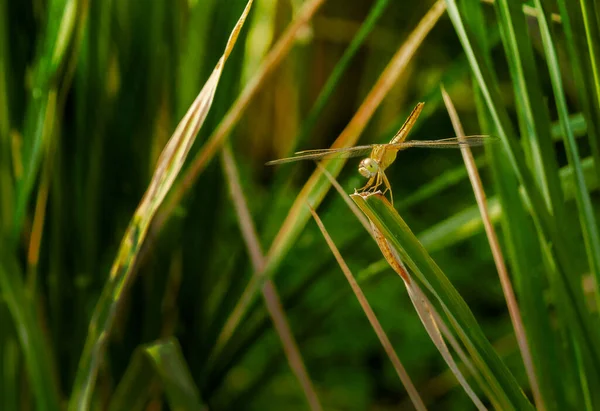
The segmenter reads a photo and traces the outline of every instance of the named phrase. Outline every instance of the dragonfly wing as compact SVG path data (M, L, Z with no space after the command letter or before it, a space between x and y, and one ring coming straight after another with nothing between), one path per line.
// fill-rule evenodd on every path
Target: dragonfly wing
M315 160L335 158L349 158L363 156L371 152L375 145L366 145L362 146L358 146L345 148L325 149L306 150L298 152L292 157L275 160L267 162L266 165L271 165L282 164L296 161L307 160Z
M488 142L494 142L499 140L498 138L487 135L470 135L472 136L457 137L435 140L414 140L397 144L401 149L413 147L438 148L458 148L462 146L480 146Z

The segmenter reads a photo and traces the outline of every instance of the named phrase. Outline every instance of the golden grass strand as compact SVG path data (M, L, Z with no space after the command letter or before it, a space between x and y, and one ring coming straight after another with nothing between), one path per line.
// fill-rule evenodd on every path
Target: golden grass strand
M299 349L288 322L275 285L271 280L267 280L262 288L262 292L267 309L280 339L287 359L290 366L301 386L311 410L318 411L322 410L316 391L307 371ZM226 143L221 152L221 156L225 170L232 200L236 213L244 241L248 250L253 267L255 276L264 269L265 260L257 233L251 217L241 185L239 175L231 150L229 143Z
M463 145L461 151L478 206L497 270L513 326L536 404L539 409L545 409L539 387L532 358L518 305L497 236L488 212L487 201L480 177L470 147ZM463 128L455 108L449 95L442 85L441 91L457 137L465 137Z
M308 205L310 211L329 247L331 251L343 272L355 295L391 362L401 382L404 386L413 404L417 410L426 410L424 403L397 355L387 335L378 320L366 297L351 272L318 215L312 207Z

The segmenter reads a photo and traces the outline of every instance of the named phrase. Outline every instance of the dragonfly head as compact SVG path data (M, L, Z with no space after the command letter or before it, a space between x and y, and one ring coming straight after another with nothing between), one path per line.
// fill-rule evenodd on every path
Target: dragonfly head
M362 160L359 165L358 170L360 174L366 178L370 178L377 174L379 170L379 165L376 161L369 157Z

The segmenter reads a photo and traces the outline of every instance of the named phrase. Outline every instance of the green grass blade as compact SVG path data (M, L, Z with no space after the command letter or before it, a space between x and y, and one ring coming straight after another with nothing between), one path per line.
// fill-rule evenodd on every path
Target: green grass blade
M520 4L503 0L498 0L496 4L496 10L501 29L503 42L513 82L519 123L528 162L548 207L557 219L562 220L565 213L563 202L563 194L560 188L558 168L553 141L546 137L551 134L550 123L550 115L545 105L538 103L544 99L538 77L537 69L529 34L529 28ZM524 245L529 245L529 252L532 257L539 253L538 244L530 238L534 231L527 231L528 225L523 208L515 191L516 196L509 205L506 200L503 205L509 208L503 219L505 230L512 241L506 242L516 266L515 278L522 283L521 298L529 314L535 309L542 309L540 298L543 284L539 275L533 280L528 270L523 259ZM547 369L547 363L539 355L540 338L548 338L552 343L552 334L548 325L539 315L533 315L541 322L528 321L528 330L535 342L535 374L540 382L541 395L536 395L536 403L540 408L554 407L559 403L564 404L564 393L555 390L558 384L557 376ZM513 222L519 221L519 228L510 227L507 219ZM509 197L510 187L504 187L504 198ZM501 153L495 153L495 157L500 157ZM506 184L511 179L507 176ZM530 240L524 243L525 237ZM561 397L559 402L556 397Z
M502 227L506 240L505 242L516 286L520 299L520 307L530 346L533 353L533 360L545 407L549 410L557 410L566 409L564 386L558 368L553 366L554 362L546 359L553 358L558 359L556 336L550 324L542 291L545 287L543 268L538 239L527 212L523 207L516 179L505 158L495 150L489 150L490 161L495 178L499 201L502 209L501 218Z
M516 135L511 125L508 114L501 103L498 87L484 54L477 43L473 41L473 35L466 26L455 0L446 0L450 17L470 63L473 74L481 90L506 152L530 200L534 206L534 212L547 235L551 230L550 216L531 174L528 171L524 156L517 141L514 137Z
M559 189L558 174L558 166L552 140L546 137L551 134L550 127L550 115L545 105L537 103L543 100L543 96L537 76L537 69L534 58L533 50L528 33L528 26L520 4L503 0L499 0L496 4L497 13L500 23L504 45L514 87L521 134L528 141L524 144L526 154L539 187L551 212L556 216L564 215L562 204L562 194Z
M543 402L540 391L538 379L534 369L531 352L524 329L521 313L516 298L512 281L508 274L507 265L495 230L488 210L487 199L479 173L475 165L475 161L470 147L461 147L462 157L469 174L469 178L484 225L485 232L492 254L504 296L515 335L532 392L537 407L543 408ZM464 130L461 121L450 97L442 86L442 94L456 134L459 138L465 138Z
M13 219L14 195L14 186L13 175L11 167L12 163L11 156L10 118L9 71L10 55L8 47L9 43L8 22L8 0L0 0L0 236L4 236L8 237L11 227Z
M597 307L600 311L600 235L590 196L587 190L580 157L574 135L569 125L567 103L562 82L562 78L557 55L545 12L540 0L535 0L538 13L538 22L540 27L541 35L548 66L556 104L560 122L563 129L563 139L569 163L572 167L577 188L575 197L580 215L580 221L591 271L596 280L596 290L595 294ZM600 89L598 90L600 96Z
M426 247L431 252L442 250L465 240L482 231L483 227L482 221L477 206L473 205L455 214L440 222L429 227L419 234L419 239ZM499 218L501 214L501 209L496 198L493 197L488 200L488 208L492 222L496 222Z
M494 404L502 409L532 409L531 404L504 363L500 359L481 330L474 316L462 298L399 215L381 195L372 195L365 198L355 193L352 198L377 228L399 253L401 259L435 297L448 317L451 325L471 355L474 363L479 370L482 376L489 385L496 398L489 398Z
M7 253L8 249L3 243L0 247L0 286L4 298L13 319L20 343L20 347L24 357L28 378L31 383L37 409L41 410L56 411L61 410L58 390L50 352L30 298L25 293L25 287L22 281L22 274L18 264L12 256Z
M500 96L499 89L492 70L474 35L465 24L455 0L446 0L448 7L448 12L460 40L470 62L473 74L490 114L491 120L501 139L506 153L513 169L523 187L527 199L531 205L532 216L543 240L543 245L553 244L553 254L548 256L555 260L560 284L566 291L571 300L568 305L561 308L573 315L570 322L584 343L586 351L591 354L596 369L600 369L600 355L594 347L600 346L600 338L596 330L588 320L589 316L586 308L582 305L583 298L579 285L572 280L578 276L572 263L570 251L571 245L567 243L559 225L563 225L567 222L554 219L550 213L533 176L529 170L523 153L512 128L508 114Z
M0 316L4 326L2 330L3 335L3 339L0 343L0 357L2 360L2 367L0 370L0 405L3 410L11 411L15 411L19 410L19 389L18 378L21 362L21 354L18 343L12 334L7 333L7 324L9 320L4 321L8 314L3 306Z
M56 109L58 86L57 82L59 71L64 68L69 55L68 51L75 36L77 25L84 25L86 8L81 0L56 0L50 2L44 35L44 41L38 52L36 60L30 99L26 114L24 140L21 158L24 173L17 182L16 202L12 236L13 242L17 239L21 231L30 197L38 172L43 151L43 147L52 136L57 116Z
M206 410L207 408L201 401L197 388L194 383L187 364L176 339L171 338L164 341L159 341L140 347L135 351L123 377L116 389L108 408L111 411L143 410L151 396L156 390L153 383L158 380L161 388L165 392L170 409L183 411L190 410Z
M476 206L471 206L424 230L418 236L422 244L431 252L438 251L456 244L467 239L482 231L482 222ZM574 198L574 194L576 189L573 177L573 170L570 166L566 166L560 169L561 184L566 200L570 200ZM596 174L593 158L589 157L582 162L586 182L586 186L589 191L598 190L600 184ZM498 196L489 198L488 205L489 211L492 222L497 223L504 212L499 202ZM518 189L521 196L523 195L523 190L521 186Z
M569 119L570 127L576 137L584 136L590 132L586 119L588 116L581 113L570 115ZM553 122L551 129L551 133L552 139L556 141L562 139L562 125L558 122Z
M463 349L437 312L427 296L413 279L398 255L398 253L376 226L371 223L370 231L385 259L389 265L402 279L408 294L422 324L434 344L456 378L478 410L485 410L485 407L466 379L453 357L443 337L442 332L453 346L459 356L465 360L472 375L484 392L489 393L490 389L480 376L478 371L472 366Z
M426 410L425 405L414 384L406 371L383 328L360 286L358 284L338 249L318 215L313 208L308 205L309 209L323 236L327 244L339 265L354 293L356 298L369 321L387 355L394 367L401 382L406 389L414 407L418 410Z
M209 78L168 142L160 156L152 179L128 227L106 283L94 310L69 403L69 409L74 410L88 409L97 375L103 356L108 336L111 330L119 304L123 298L125 290L132 280L132 269L149 228L151 221L179 172L201 126L207 115L212 103L223 67L235 43L252 4L252 0L249 0L230 36L223 54Z
M598 10L596 10L597 4L589 0L580 0L582 14L590 59L594 86L597 102L600 106L600 51L598 41L600 38L600 34L597 23L598 15L597 16ZM541 12L541 8L538 8L538 12Z
M569 59L573 73L573 79L575 83L583 113L582 119L587 125L588 139L592 153L596 162L600 164L600 120L598 95L594 93L595 87L595 79L590 67L589 56L587 53L589 44L586 41L585 27L578 2L574 2L566 0L557 0L561 15L563 29L565 34L567 50L569 54ZM579 129L572 124L573 133L578 134ZM596 35L596 43L600 40ZM600 168L598 171L600 177Z

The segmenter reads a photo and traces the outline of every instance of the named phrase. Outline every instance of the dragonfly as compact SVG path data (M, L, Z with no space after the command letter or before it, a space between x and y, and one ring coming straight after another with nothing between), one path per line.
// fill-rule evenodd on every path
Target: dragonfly
M296 152L294 156L266 162L266 165L275 165L304 160L315 160L339 158L349 158L369 155L361 161L358 167L358 172L364 177L368 179L364 187L358 190L359 193L375 193L383 183L385 188L382 195L389 191L391 200L393 205L393 197L391 187L385 171L396 159L398 151L413 147L424 148L459 148L463 146L481 146L487 141L495 140L495 138L488 135L475 135L434 140L417 140L405 141L408 135L422 111L424 103L417 104L405 122L388 144L373 144L341 148L317 149Z

